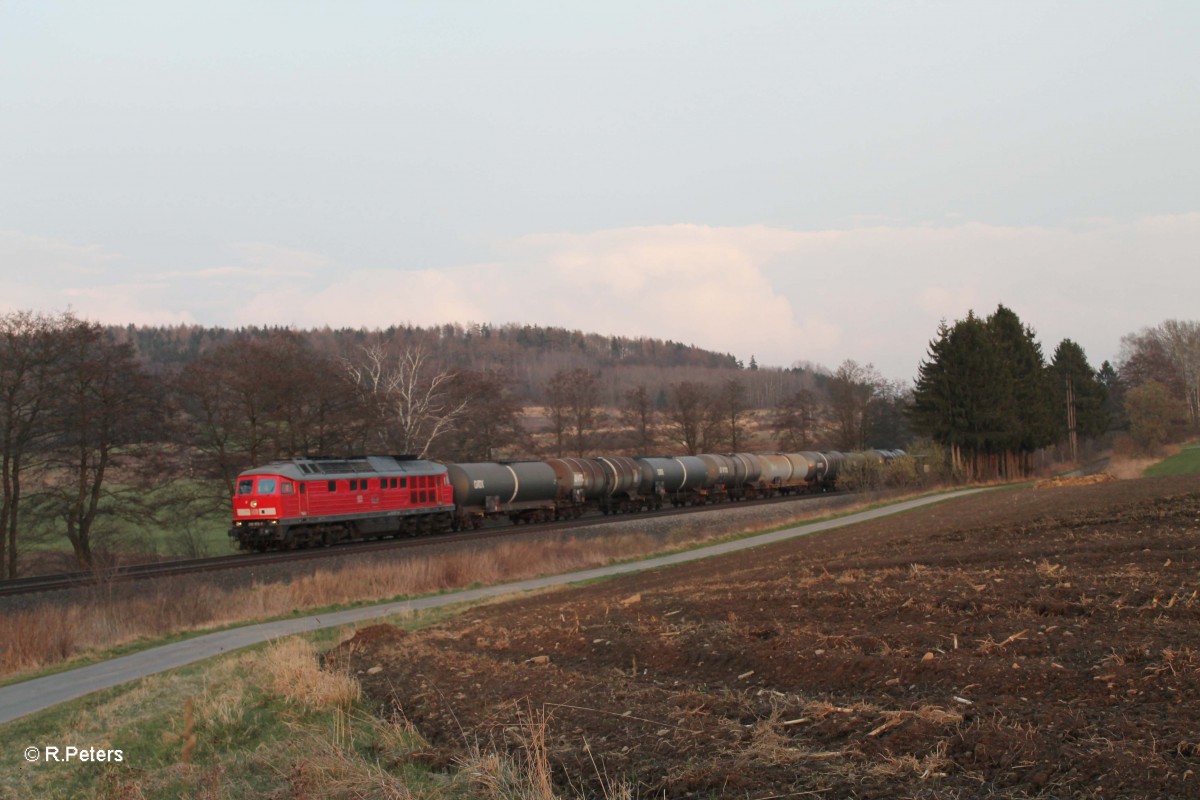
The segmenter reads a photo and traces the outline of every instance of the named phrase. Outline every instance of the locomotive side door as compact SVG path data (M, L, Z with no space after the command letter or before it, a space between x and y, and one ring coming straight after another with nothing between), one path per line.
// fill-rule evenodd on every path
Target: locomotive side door
M308 506L307 481L299 481L297 483L298 511L300 517L308 517Z

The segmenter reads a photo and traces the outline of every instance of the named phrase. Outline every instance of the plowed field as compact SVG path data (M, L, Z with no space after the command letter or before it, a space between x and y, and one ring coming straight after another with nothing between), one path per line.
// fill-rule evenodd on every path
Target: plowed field
M412 635L382 625L364 630L329 655L359 674L366 694L382 715L403 715L431 742L424 759L446 765L471 744L506 748L519 755L541 739L557 784L588 795L602 795L606 784L625 783L640 797L1200 797L1200 477L1184 477L987 492L872 523L705 561L480 608L454 620Z

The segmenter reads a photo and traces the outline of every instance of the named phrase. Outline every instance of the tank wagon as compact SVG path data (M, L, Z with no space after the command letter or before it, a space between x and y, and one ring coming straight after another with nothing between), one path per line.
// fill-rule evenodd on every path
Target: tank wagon
M576 518L591 509L607 514L653 511L669 504L678 507L746 500L833 489L842 468L871 460L886 463L904 452L877 450L849 454L833 452L699 454L694 456L553 458L545 461L482 462L445 465L408 456L366 456L350 458L299 458L276 462L244 472L239 477L233 503L234 518L230 533L241 549L259 550L328 545L347 540L424 534L481 527L488 520L505 518L517 524Z
M450 464L447 468L456 503L455 523L458 528L480 527L485 519L506 516L516 523L549 521L558 518L560 486L555 470L545 461Z

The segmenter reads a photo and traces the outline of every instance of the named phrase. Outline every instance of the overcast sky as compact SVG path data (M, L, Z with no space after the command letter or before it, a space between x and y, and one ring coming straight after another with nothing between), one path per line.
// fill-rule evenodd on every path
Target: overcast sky
M1064 336L1082 343L1094 365L1117 356L1122 335L1170 318L1200 319L1200 2L591 2L55 2L0 0L0 309L67 310L105 323L322 326L519 322L689 342L767 364L873 362L887 377L911 380L939 323L1006 304L1035 328L1048 356Z

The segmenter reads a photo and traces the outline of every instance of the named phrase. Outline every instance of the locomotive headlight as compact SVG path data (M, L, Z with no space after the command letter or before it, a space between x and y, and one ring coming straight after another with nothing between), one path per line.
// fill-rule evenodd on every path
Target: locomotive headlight
M257 500L251 500L249 504L251 508L257 508L258 505Z

